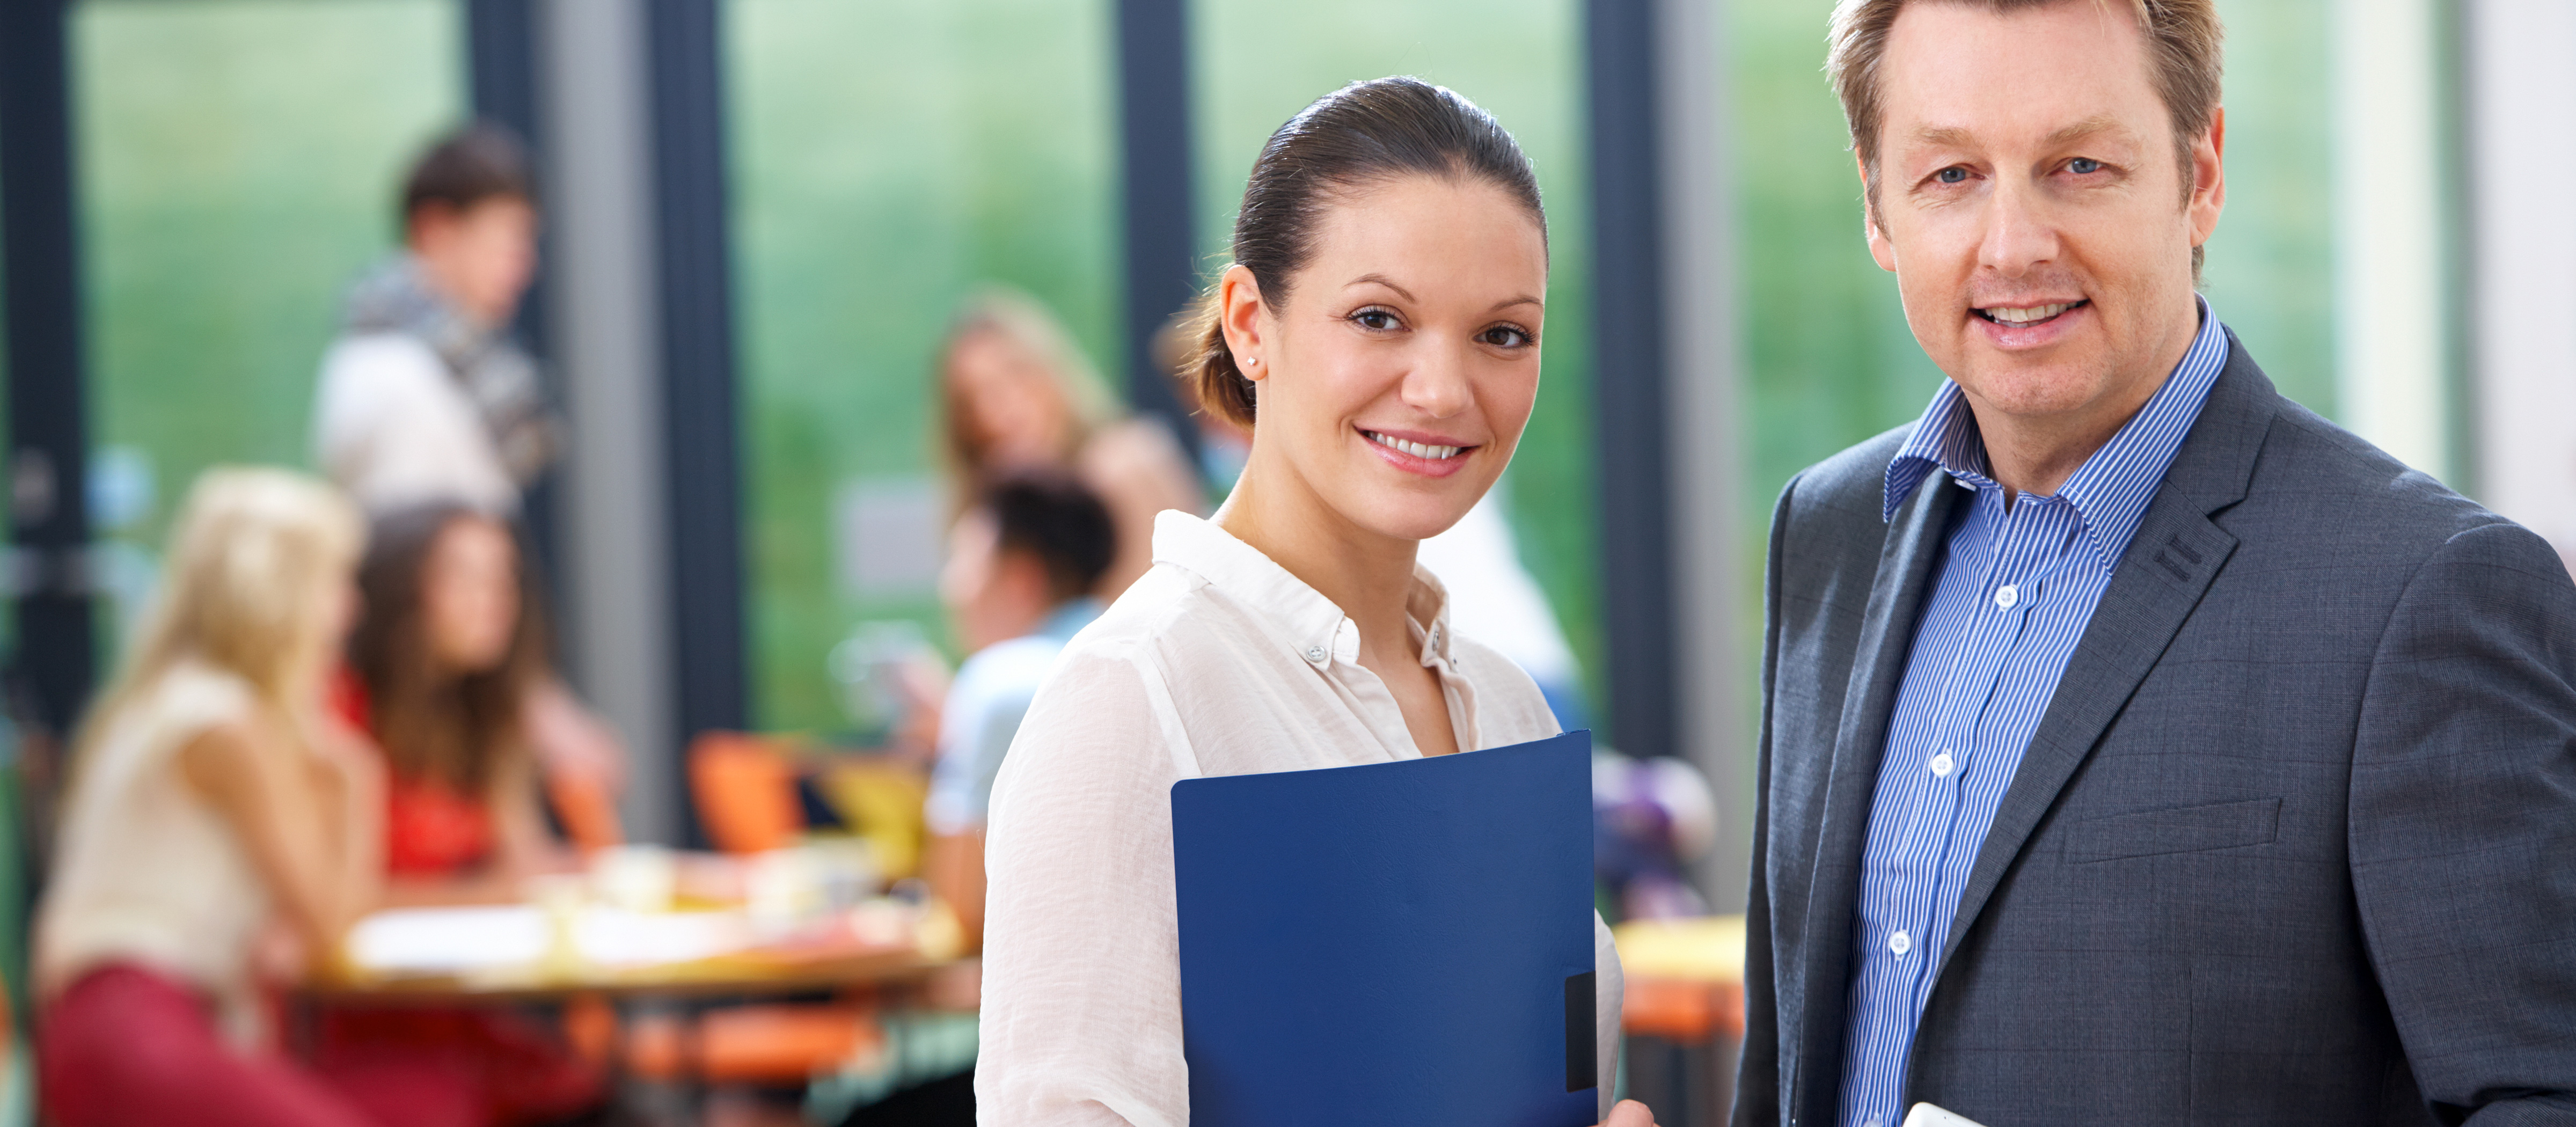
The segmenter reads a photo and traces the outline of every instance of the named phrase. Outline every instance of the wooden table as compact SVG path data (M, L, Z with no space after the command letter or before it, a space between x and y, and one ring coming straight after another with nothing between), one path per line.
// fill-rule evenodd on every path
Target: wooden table
M307 984L300 996L320 1004L410 1005L488 1005L541 1004L579 997L644 1000L692 1000L723 997L773 997L852 987L915 982L956 961L953 957L936 957L915 947L852 947L796 953L760 950L675 963L626 968L528 966L522 969L476 974L370 974L343 968Z
M395 919L428 925L433 954L440 936L489 935L486 920L505 934L495 949L533 954L448 972L366 970L359 959L357 929L330 969L298 993L290 1037L309 1046L313 1016L325 1008L565 1006L568 1016L587 1006L598 1024L593 1048L603 1052L627 1106L665 1105L676 1122L696 1122L712 1083L786 1080L784 1075L731 1076L720 1062L742 1057L696 1057L700 1022L786 1014L790 1024L809 1029L840 1019L867 1023L865 1003L853 1012L847 1004L723 1008L733 1003L772 1001L872 987L908 987L956 963L953 918L943 928L917 924L890 937L884 927L862 928L855 913L760 941L738 913L617 913L591 906L592 917L568 917L525 906L412 911ZM721 936L738 931L748 942L715 954L656 962L622 959L613 964L584 960L574 937L622 924L675 925ZM865 1036L850 1045L824 1049L808 1063L828 1069L844 1050L865 1051ZM529 948L532 916L543 951ZM753 1059L787 1061L774 1051ZM809 1050L787 1049L798 1060Z

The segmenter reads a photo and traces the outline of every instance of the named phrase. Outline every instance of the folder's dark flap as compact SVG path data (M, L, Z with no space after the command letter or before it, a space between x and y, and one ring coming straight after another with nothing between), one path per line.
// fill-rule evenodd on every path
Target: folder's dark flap
M1335 1122L1453 1122L1508 1127L1582 1127L1597 1118L1589 990L1578 1030L1570 980L1593 973L1589 733L1578 732L1513 747L1359 767L1187 780L1172 787L1183 1009L1194 1127L1263 1127Z

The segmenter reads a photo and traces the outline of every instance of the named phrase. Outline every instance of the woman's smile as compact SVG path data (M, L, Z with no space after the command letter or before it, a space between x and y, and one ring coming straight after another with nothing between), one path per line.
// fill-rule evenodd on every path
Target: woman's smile
M1447 477L1465 467L1468 461L1467 455L1482 448L1479 444L1465 443L1449 437L1408 431L1376 430L1357 427L1357 433L1367 440L1372 452L1399 470L1430 477Z

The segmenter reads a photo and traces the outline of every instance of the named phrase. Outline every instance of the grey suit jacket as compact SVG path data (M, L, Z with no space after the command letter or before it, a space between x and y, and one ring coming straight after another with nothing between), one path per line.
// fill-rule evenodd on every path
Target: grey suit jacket
M2280 396L2231 334L2231 357L2113 575L1978 853L1908 1061L1908 1093L1996 1127L2084 1124L2576 1124L2576 586L2545 543ZM1747 1029L1735 1124L1829 1127L1838 1121L1853 925L1868 809L1909 642L1965 493L1931 480L1883 522L1883 473L1906 435L1900 429L1803 472L1779 499L1770 544L1759 806L1750 897Z

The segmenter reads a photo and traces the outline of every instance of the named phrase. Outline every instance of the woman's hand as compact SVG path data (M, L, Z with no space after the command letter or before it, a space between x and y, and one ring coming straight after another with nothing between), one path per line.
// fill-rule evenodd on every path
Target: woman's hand
M254 980L266 984L291 985L303 983L317 970L313 947L302 932L280 919L271 918L255 936L249 950Z
M1599 1127L1655 1127L1655 1122L1650 1109L1642 1103L1634 1100L1626 1100L1618 1103Z
M567 773L594 780L603 792L614 795L624 790L628 768L626 748L615 730L579 702L561 681L549 675L530 687L522 703L522 727L546 773Z

